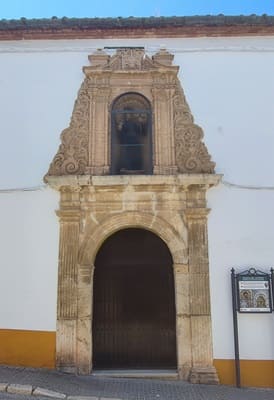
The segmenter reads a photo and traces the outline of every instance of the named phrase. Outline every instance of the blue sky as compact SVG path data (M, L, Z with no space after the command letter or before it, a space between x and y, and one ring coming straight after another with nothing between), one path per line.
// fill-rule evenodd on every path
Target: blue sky
M31 18L49 18L53 16L61 17L65 16L70 17L101 17L134 16L138 17L143 16L171 16L175 15L179 16L188 15L216 15L221 13L227 15L237 15L241 14L245 15L256 14L261 15L263 14L274 15L274 0L126 0L28 0L0 0L0 19L17 19L22 17Z

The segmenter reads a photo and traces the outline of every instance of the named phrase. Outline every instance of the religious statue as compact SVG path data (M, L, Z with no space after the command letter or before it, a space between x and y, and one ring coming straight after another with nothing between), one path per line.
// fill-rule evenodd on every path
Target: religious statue
M119 122L117 128L117 133L118 139L120 146L120 173L133 173L134 170L136 174L137 173L143 173L144 167L144 150L146 131L146 115L144 114L126 112L123 117Z

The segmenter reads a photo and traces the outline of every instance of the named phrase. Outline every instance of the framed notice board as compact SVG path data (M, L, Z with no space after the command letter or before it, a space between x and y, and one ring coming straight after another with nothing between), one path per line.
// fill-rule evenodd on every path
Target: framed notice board
M237 290L237 298L238 312L245 313L272 313L271 288L271 278L270 274L265 273L254 268L250 268L249 270L236 274Z

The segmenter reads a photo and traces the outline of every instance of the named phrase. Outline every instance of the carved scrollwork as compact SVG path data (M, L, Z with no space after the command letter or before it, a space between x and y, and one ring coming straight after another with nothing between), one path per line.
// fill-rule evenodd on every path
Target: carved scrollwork
M64 130L61 135L61 144L56 155L51 164L47 175L72 175L76 174L79 175L84 174L88 161L88 137L89 115L89 96L87 87L88 83L87 78L83 83L80 89L77 100L75 102L74 108L71 119L70 126Z
M180 173L214 173L214 169L215 163L211 161L211 158L205 145L202 140L203 138L203 132L201 128L193 122L193 117L187 103L182 89L178 80L177 86L173 100L174 116L175 149L176 164Z
M123 94L117 98L113 112L118 111L122 117L125 110L136 109L150 110L151 106L142 94L140 83L142 78L147 91L150 90L153 100L154 129L155 147L159 149L156 156L156 149L153 155L155 162L154 173L214 173L214 165L203 141L203 133L201 128L195 124L180 83L177 77L178 67L171 65L173 56L162 50L152 59L146 55L144 49L136 48L121 48L112 56L98 52L89 58L95 65L90 67L83 67L86 77L80 89L74 107L69 127L64 130L61 135L61 144L50 166L47 176L102 174L109 172L109 166L105 148L108 142L109 132L107 113L110 109L111 93L116 91ZM131 81L135 82L139 94L133 93ZM127 84L126 73L130 78ZM167 133L171 137L166 137ZM100 146L96 145L100 142Z

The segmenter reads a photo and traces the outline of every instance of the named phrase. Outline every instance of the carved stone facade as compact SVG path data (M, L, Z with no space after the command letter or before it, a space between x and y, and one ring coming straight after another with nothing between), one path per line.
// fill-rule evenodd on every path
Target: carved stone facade
M108 237L119 230L131 227L139 227L152 231L167 244L173 259L175 286L177 352L177 369L179 378L202 383L216 383L218 379L212 363L212 347L208 256L206 191L219 182L220 176L214 174L214 165L202 140L203 133L200 127L195 125L177 76L178 67L172 65L173 56L163 49L150 59L142 49L119 49L113 57L99 50L89 58L92 65L83 69L86 77L80 89L74 108L70 125L61 135L62 142L45 178L50 186L60 191L60 208L57 213L60 220L60 240L58 286L57 347L57 367L65 371L87 374L92 371L92 314L94 261L99 248ZM127 93L136 93L142 95L150 102L152 111L152 157L153 173L149 175L110 175L111 165L111 112L114 101L120 96Z

